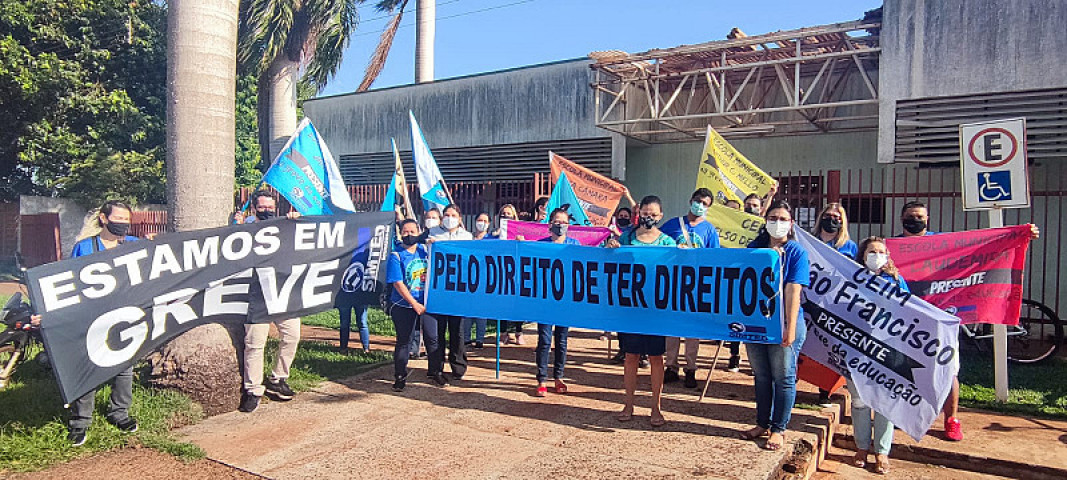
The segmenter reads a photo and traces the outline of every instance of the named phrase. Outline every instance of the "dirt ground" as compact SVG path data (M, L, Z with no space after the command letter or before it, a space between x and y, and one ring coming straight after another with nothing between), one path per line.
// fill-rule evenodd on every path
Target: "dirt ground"
M129 448L78 459L40 472L6 475L2 478L13 480L65 480L75 478L99 480L129 480L133 479L154 480L207 480L211 479L248 480L265 478L208 459L185 463L168 454L145 448Z

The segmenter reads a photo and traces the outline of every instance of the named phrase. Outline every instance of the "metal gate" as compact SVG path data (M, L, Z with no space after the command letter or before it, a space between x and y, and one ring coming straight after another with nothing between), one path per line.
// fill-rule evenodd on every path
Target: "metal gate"
M20 215L19 242L19 249L26 267L32 267L56 261L61 259L60 222L58 213L40 213L42 214Z

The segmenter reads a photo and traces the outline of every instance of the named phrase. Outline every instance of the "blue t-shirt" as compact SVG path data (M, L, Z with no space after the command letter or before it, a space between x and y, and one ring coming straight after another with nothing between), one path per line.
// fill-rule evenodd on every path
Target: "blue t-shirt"
M897 284L900 291L911 293L907 283L902 276L899 275L895 278L891 275L887 273L883 272L879 274L879 278Z
M99 236L95 236L86 238L76 243L72 250L70 258L75 258L91 254L95 251L101 251L106 250L102 241L100 241ZM138 237L130 236L126 236L121 243L129 242L138 240ZM94 249L94 242L96 248Z
M782 285L791 283L807 287L810 283L810 262L808 253L796 240L789 240L783 245L782 266ZM805 336L804 315L802 304L798 309L797 326L797 339L801 339ZM747 246L751 248L768 248L767 245L753 241Z
M661 232L669 236L679 244L687 243L682 231L682 223L684 222L689 238L695 244L695 248L720 248L720 243L718 234L716 228L706 219L695 225L689 224L687 216L683 216L670 219L659 227Z
M834 240L831 240L825 243L838 251L838 252L851 259L855 259L858 252L858 247L856 243L852 240L848 240L839 248L834 246Z
M582 245L578 240L571 237L565 237L563 244L570 245ZM537 241L544 242L552 242L551 236L539 240Z
M392 284L399 281L404 283L414 299L420 303L424 303L428 266L428 253L424 245L418 245L414 253L400 248L391 253L387 266L387 283ZM394 288L389 299L394 305L411 308L411 306L398 291Z

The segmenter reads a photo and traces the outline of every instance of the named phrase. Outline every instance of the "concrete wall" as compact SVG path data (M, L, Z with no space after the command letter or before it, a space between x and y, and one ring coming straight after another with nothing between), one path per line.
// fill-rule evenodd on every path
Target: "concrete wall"
M432 149L590 138L608 138L608 132L595 127L593 92L590 86L594 78L587 58L438 81L431 84L406 86L309 100L304 103L304 111L324 136L334 156L390 151L389 137L395 137L400 150L410 150L411 144L408 111L413 111Z
M1013 91L1067 86L1064 69L1067 64L1067 3L1062 0L885 0L881 35L882 51L880 65L879 162L892 162L894 153L896 102L903 99Z

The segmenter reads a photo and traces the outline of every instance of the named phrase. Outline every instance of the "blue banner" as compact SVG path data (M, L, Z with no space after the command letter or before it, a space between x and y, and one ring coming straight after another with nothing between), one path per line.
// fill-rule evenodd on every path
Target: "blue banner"
M490 241L436 241L431 248L427 310L433 313L515 321L537 322L595 330L762 343L780 343L782 333L780 255L772 249L685 249L662 247L626 247L611 249L537 242Z

